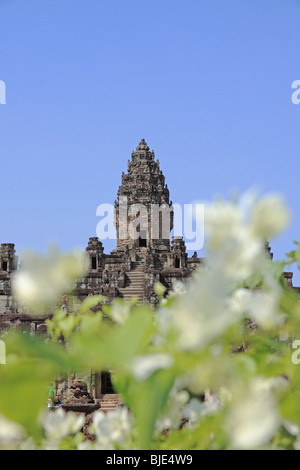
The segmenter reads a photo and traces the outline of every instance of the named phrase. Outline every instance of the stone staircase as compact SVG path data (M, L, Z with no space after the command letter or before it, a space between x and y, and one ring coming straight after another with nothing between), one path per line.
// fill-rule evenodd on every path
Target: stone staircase
M106 412L114 409L121 405L122 405L122 403L118 394L104 394L100 397L101 398L97 400L100 405L100 411Z
M144 277L145 263L143 258L139 257L136 262L132 262L132 270L125 273L128 279L125 288L119 290L126 302L128 302L133 297L137 297L139 304L143 302L144 298Z

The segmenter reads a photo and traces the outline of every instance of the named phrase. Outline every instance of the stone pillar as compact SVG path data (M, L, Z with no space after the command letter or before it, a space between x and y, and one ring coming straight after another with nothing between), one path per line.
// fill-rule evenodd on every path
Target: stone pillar
M87 247L86 250L90 258L90 271L94 272L98 272L102 270L104 267L104 249L101 241L99 241L98 237L91 237L90 239L89 237L89 242Z
M186 268L187 266L187 256L185 243L182 237L175 236L172 238L171 255L170 259L171 263L171 267L178 269Z
M18 257L14 254L16 253L15 249L15 245L11 243L3 243L2 245L1 243L0 254L0 272L3 273L11 273L17 269L18 261Z

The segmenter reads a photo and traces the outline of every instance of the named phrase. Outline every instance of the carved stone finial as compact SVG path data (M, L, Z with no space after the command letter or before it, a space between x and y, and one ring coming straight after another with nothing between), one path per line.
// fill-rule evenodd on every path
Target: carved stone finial
M149 148L147 144L144 139L141 139L141 141L136 149L137 152L142 151L149 151Z

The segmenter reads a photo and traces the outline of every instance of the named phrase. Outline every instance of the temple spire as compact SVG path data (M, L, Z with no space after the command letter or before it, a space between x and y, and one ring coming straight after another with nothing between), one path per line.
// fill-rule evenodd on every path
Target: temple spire
M141 140L135 151L132 152L132 160L128 162L128 172L122 174L122 183L118 190L117 199L115 203L115 224L117 231L117 250L123 251L126 247L133 248L143 248L150 247L154 250L159 251L170 251L170 233L173 227L173 211L168 188L165 183L165 178L162 172L159 168L159 162L154 160L154 152L149 149L145 139ZM142 241L133 237L129 230L130 227L134 227L134 221L139 217L139 224L136 223ZM128 212L132 209L133 211L137 205L142 205L145 213L139 215ZM127 212L127 216L123 217L125 209ZM157 208L157 215L153 214ZM126 199L126 208L124 202Z

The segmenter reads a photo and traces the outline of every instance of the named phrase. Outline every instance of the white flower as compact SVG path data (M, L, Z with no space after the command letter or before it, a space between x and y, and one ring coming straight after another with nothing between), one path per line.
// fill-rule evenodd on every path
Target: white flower
M281 288L278 284L273 290L267 291L258 289L253 291L243 288L236 290L228 300L228 305L232 312L238 313L254 321L255 323L263 328L268 329L279 326L283 323L285 318L280 311Z
M179 296L184 295L187 291L186 285L182 282L178 281L174 281L172 285L172 290L169 295L174 296Z
M24 438L25 432L21 425L18 424L9 420L2 415L0 415L0 446L17 443L21 441Z
M166 369L170 368L173 364L174 360L171 355L164 353L154 353L156 354L151 354L140 356L136 356L133 360L130 367L133 375L138 381L143 381L147 379L151 374L157 370L162 369Z
M229 309L227 299L232 287L219 274L215 274L211 271L199 270L195 275L189 287L186 295L182 296L176 306L174 306L170 319L178 334L177 345L179 349L188 350L202 349L235 322L241 318Z
M71 291L74 287L75 280L83 276L86 272L88 266L86 256L80 252L76 251L68 255L62 255L53 246L46 257L41 256L36 253L28 252L24 253L21 268L13 275L13 292L18 301L23 305L28 307L33 311L38 312L42 310L48 305L52 306L58 299L61 295Z
M292 436L296 436L299 435L300 431L300 426L297 424L293 422L286 420L284 420L283 423L283 425L286 429Z
M94 433L97 438L97 443L101 449L105 449L110 450L114 449L116 445L120 447L126 445L130 437L132 426L132 417L129 413L128 409L124 407L123 408L119 407L114 410L109 411L105 413L101 411L94 412L93 423L90 428L90 432Z
M130 312L130 304L125 302L121 299L117 299L113 302L111 310L111 315L113 319L115 322L123 325L129 316Z
M221 247L219 251L209 251L207 262L208 267L213 270L221 273L223 277L236 282L241 282L247 279L252 274L260 270L261 265L264 254L264 243L260 240L249 236L249 232L245 228L240 228L235 234L234 238L230 239Z
M265 258L265 241L281 232L287 225L290 215L281 198L275 195L268 195L258 199L253 192L247 192L238 200L218 200L212 205L205 206L205 227L208 238L208 266L215 270L220 270L224 276L236 281L243 281L254 272L259 271Z
M166 429L178 429L181 423L183 416L183 408L189 399L189 395L187 391L183 390L179 390L176 384L172 389L169 395L168 401L165 409L161 415L158 418L155 425L156 429L159 433Z
M217 250L229 240L231 240L235 238L239 232L242 225L242 221L243 215L241 209L237 204L223 200L218 200L212 205L205 205L205 229L209 237L209 249L213 251Z
M253 208L251 222L251 228L254 234L264 239L269 239L281 233L288 225L290 218L290 214L281 197L277 195L268 195L263 197L257 201Z
M279 326L283 323L285 318L280 311L280 306L279 306L281 294L280 290L274 291L276 290L270 291L257 290L252 292L251 299L249 303L249 315L252 320L260 326L266 329L274 328L275 326Z
M59 408L53 412L52 411L47 413L43 421L43 426L46 433L46 436L50 443L58 443L62 441L67 436L72 434L76 434L83 426L86 418L82 415L78 416L72 412L66 412L61 408Z
M228 299L228 303L229 307L232 311L237 313L241 313L245 315L249 314L249 307L252 297L252 293L253 292L248 289L244 288L240 288L240 289L235 290L232 296Z
M283 391L287 389L288 385L288 379L282 376L278 376L276 377L272 377L264 379L261 383L261 388L265 390L267 392Z
M19 447L19 450L36 450L36 446L32 437L29 437L21 443Z
M184 417L188 419L192 423L196 423L200 418L209 414L212 414L216 412L220 409L220 403L217 395L211 395L206 401L200 402L197 398L192 398L190 402L186 405L183 411Z
M261 203L253 193L249 192L239 199L227 201L221 199L211 206L206 206L205 219L205 227L208 235L207 252L207 257L204 268L200 267L193 277L190 283L186 284L187 293L179 297L179 301L172 311L162 316L159 322L159 332L158 337L161 343L171 329L176 329L178 336L178 348L188 350L201 349L214 339L220 335L235 322L241 319L246 315L263 327L269 328L282 324L284 319L279 313L279 305L281 290L267 259L265 247L265 235L271 236L286 222L285 209L278 199L271 196L264 198ZM237 286L251 279L263 279L264 285L268 290L254 292L243 289L236 290ZM274 217L274 210L278 205L281 222L275 226ZM265 227L262 234L257 225L263 222L259 219L262 213L265 220ZM170 320L167 328L165 320Z
M278 428L280 424L278 413L273 397L264 379L256 378L248 387L244 394L238 397L232 401L232 406L229 413L227 421L227 425L231 438L232 446L236 449L244 450L245 449L254 449L268 443Z

